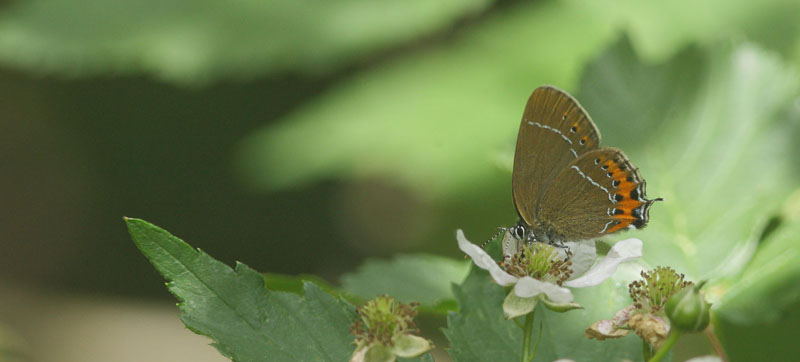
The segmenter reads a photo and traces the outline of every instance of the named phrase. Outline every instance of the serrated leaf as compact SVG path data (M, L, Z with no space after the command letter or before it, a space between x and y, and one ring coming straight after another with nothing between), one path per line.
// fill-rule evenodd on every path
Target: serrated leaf
M167 280L169 289L180 301L181 319L188 328L197 333L211 337L215 346L222 354L236 361L296 361L300 360L339 361L347 360L354 349L348 327L356 317L355 308L344 301L335 299L310 282L304 285L302 296L291 293L269 291L265 287L262 275L239 262L234 270L165 231L140 219L125 218L129 231L138 248Z
M451 284L461 282L467 274L469 266L468 261L456 260L430 255L399 255L387 261L383 260L368 260L354 272L343 275L341 279L343 289L349 293L370 299L378 295L387 294L392 296L405 303L415 301L420 303L426 309L441 305L453 299Z
M130 73L147 72L163 79L183 83L195 83L221 78L247 78L271 72L324 72L364 55L434 32L467 15L479 12L490 4L491 0L447 1L432 2L421 0L406 1L401 4L359 0L328 2L294 1L232 1L228 2L172 0L100 1L42 0L8 3L0 17L0 61L37 72L56 72L64 74Z

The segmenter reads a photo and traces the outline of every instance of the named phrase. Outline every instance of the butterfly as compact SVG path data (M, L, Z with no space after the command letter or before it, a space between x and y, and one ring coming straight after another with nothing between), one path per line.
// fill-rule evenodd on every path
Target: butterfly
M577 240L593 239L631 228L640 229L645 227L649 220L649 209L653 203L662 199L648 199L646 195L646 182L622 150L611 147L600 147L600 132L588 114L572 96L554 86L542 86L533 91L527 102L519 129L514 160L512 180L512 197L519 219L516 225L504 230L519 242L545 242L553 244Z

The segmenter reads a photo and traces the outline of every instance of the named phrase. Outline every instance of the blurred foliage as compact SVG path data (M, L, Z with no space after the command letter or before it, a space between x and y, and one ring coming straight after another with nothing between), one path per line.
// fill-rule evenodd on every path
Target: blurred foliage
M452 293L452 284L461 282L466 276L469 266L468 261L459 261L439 256L422 254L404 254L395 256L392 260L368 259L356 270L341 276L341 289L331 285L318 276L312 275L299 275L293 276L271 273L264 273L265 286L270 290L290 292L301 295L306 282L312 282L328 293L341 297L356 305L363 303L379 295L387 294L405 303L416 302L420 304L419 311L441 316L458 308Z
M730 281L730 286L720 302L719 312L724 319L741 324L756 324L768 322L776 322L790 311L790 306L800 301L800 234L800 190L796 190L787 200L781 213L782 225L764 240L754 256L743 269L738 277Z
M397 255L391 261L373 260L368 260L354 272L343 275L341 281L343 289L351 293L369 299L382 294L388 294L405 303L416 301L427 307L433 307L452 299L452 284L462 282L467 273L469 265L467 261L459 261L431 255Z
M280 72L315 73L326 72L399 42L407 42L453 24L457 19L480 12L490 4L489 0L447 1L382 1L355 0L331 2L301 1L192 1L180 0L104 1L37 0L10 2L0 16L0 61L37 72L51 72L74 75L105 73L132 73L147 72L165 80L190 84L226 78L252 78L258 75Z
M635 49L649 58L662 59L697 41L708 43L731 34L757 39L775 39L768 30L775 28L775 17L786 20L789 24L782 39L795 39L800 27L782 15L787 11L800 11L800 4L794 1L740 2L715 1L641 2L616 6L614 1L573 1L568 0L519 4L467 30L461 37L438 48L416 53L353 77L284 119L280 124L267 127L243 143L242 165L252 182L269 187L286 187L324 177L346 178L379 175L407 184L421 192L457 196L492 178L491 169L474 167L475 162L497 159L498 155L485 152L492 149L503 159L509 159L517 123L526 98L536 85L550 83L569 90L573 88L584 64L614 39L621 29L626 29ZM790 52L795 43L790 40L780 50ZM685 22L692 26L679 27Z
M476 162L485 163L496 160L497 156L486 150L505 151L511 147L525 100L535 86L546 82L566 86L574 83L583 64L615 35L612 24L594 14L581 3L568 1L522 4L485 20L481 25L466 30L462 36L437 48L412 54L379 68L356 75L273 126L269 126L245 141L242 147L242 165L249 180L272 187L292 187L323 177L346 178L372 176L387 178L427 196L445 195L457 197L483 185L494 177L495 171L488 167L475 167Z

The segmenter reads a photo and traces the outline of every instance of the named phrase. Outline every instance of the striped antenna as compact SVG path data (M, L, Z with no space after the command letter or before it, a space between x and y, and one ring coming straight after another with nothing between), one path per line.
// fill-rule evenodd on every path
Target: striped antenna
M498 227L498 229L499 231L481 245L481 248L484 249L488 244L494 240L499 236L504 233L509 229L505 227Z

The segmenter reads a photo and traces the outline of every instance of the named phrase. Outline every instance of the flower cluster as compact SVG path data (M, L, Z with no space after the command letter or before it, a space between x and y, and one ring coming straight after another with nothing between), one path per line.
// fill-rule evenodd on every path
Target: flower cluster
M668 267L657 267L656 269L641 272L642 279L630 283L628 288L633 304L617 312L611 320L603 320L593 323L585 332L587 337L602 340L622 337L628 334L630 330L634 330L644 341L657 348L665 341L670 330L670 325L664 309L670 297L694 283L684 280L685 276Z

